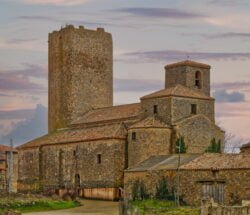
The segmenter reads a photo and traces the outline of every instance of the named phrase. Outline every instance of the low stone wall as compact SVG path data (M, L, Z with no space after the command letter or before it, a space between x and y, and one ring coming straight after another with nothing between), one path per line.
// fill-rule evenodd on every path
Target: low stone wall
M246 206L229 206L217 205L212 202L214 201L207 200L203 200L202 203L201 209L201 213L200 215L237 215L249 215L250 213L250 205Z

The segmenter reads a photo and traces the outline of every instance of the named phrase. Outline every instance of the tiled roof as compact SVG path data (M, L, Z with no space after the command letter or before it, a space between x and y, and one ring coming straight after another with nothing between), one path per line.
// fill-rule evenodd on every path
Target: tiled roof
M190 88L181 85L177 85L174 87L172 87L161 90L148 95L142 97L141 99L145 99L163 97L170 97L168 96L181 97L191 98L200 99L213 100L213 98L204 94L204 93L197 91L199 90L194 90Z
M14 148L12 148L6 145L0 145L0 152L10 152L11 151L16 152L18 151Z
M142 162L136 166L127 170L128 171L136 172L137 171L145 171L164 170L175 170L178 168L179 156L178 154L172 154L174 155L162 156L154 156ZM181 154L180 157L180 165L186 164L199 156L201 156L197 154Z
M170 156L168 155L160 155L156 156L152 156L140 163L134 167L129 168L125 171L134 171L132 172L141 171L145 171L151 168L157 164L164 160L168 157Z
M207 153L202 155L194 160L182 166L181 169L186 170L208 170L215 169L213 170L234 169L250 169L250 155L248 154L225 154L211 153Z
M130 128L143 128L147 127L162 128L168 128L169 126L163 122L158 119L154 117L148 117L142 120L137 122L130 126Z
M176 62L178 63L169 64L165 66L166 70L167 68L171 68L181 66L187 66L196 67L209 69L212 67L209 65L205 64L189 60L185 60L187 61Z
M138 116L141 109L141 104L139 103L134 103L136 104L131 104L115 106L103 108L95 109L88 112L71 123L74 124L81 124L99 122L103 122L115 120L120 120L125 119L134 118Z
M242 150L244 148L250 148L250 143L248 143L241 146Z
M125 138L124 130L124 126L120 123L119 124L115 124L102 126L98 126L81 129L77 129L61 130L41 137L31 141L18 147L18 149L28 148L33 147L38 147L42 145L53 144L60 144L74 142L83 142L87 141L103 139L112 138Z

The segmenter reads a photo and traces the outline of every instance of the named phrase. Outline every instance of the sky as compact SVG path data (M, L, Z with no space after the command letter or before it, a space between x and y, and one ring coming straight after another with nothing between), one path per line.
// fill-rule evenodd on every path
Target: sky
M233 143L227 147L248 142L250 138L250 15L250 0L142 0L11 0L0 0L1 5L0 10L0 143L8 145L9 137L13 138L16 145L24 142L47 132L47 92L48 54L47 47L48 33L59 29L67 24L82 25L90 29L101 27L112 34L114 46L114 104L121 104L138 102L141 96L163 88L164 84L164 65L188 59L212 65L211 74L212 94L216 99L216 122L226 131L228 140Z

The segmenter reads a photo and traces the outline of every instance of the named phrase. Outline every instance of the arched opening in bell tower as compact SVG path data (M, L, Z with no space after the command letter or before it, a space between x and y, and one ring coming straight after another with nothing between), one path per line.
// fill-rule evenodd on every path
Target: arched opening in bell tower
M201 72L200 71L196 71L195 76L195 86L199 89L203 88L202 87L202 81Z

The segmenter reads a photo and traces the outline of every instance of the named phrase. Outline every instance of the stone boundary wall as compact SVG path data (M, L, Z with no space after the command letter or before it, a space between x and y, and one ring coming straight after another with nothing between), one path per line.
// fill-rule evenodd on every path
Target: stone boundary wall
M201 211L200 215L250 215L250 205L246 206L229 206L219 205L213 204L213 201L209 201L205 200L202 201Z

